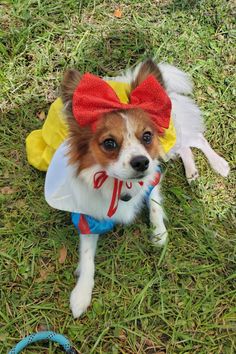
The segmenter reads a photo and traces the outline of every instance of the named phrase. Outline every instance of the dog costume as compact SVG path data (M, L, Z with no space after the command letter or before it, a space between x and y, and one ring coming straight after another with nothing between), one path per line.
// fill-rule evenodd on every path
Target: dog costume
M78 202L74 200L73 196L76 191L76 184L78 179L75 178L75 167L68 164L66 139L68 132L66 120L63 114L63 103L59 97L51 106L47 117L43 125L42 129L31 132L26 139L26 149L28 161L34 167L42 171L47 171L45 187L45 196L48 203L56 209L68 211L72 213L72 220L78 231L83 234L103 234L113 229L115 223L111 218L115 212L118 204L123 182L114 179L114 184L110 207L107 214L108 218L102 220L98 220L88 215L89 211L85 209L83 205L78 205ZM76 119L81 126L90 124L92 129L96 130L96 117L97 113L93 115L94 111L98 111L102 107L102 113L117 109L125 109L129 103L130 109L138 106L147 111L150 115L155 114L152 107L140 96L140 90L137 89L136 95L132 96L132 91L130 101L128 96L131 89L130 84L108 80L104 86L104 81L90 74L85 74L75 92L73 100L73 113ZM160 140L163 151L167 154L176 143L176 137L175 130L172 119L168 116L170 113L170 107L165 122L161 116L162 122L157 127L162 134ZM157 166L154 180L150 182L145 194L146 201L152 190L159 182L161 174L159 166ZM94 188L101 188L107 177L101 172L94 181ZM143 90L150 90L149 96L153 96L150 86L150 82L156 84L156 80L150 76L150 80L144 84ZM102 89L104 93L104 97L98 97L95 110L93 107L94 95ZM142 182L140 182L137 188L142 188ZM94 89L94 94L90 90ZM161 93L164 91L161 87Z

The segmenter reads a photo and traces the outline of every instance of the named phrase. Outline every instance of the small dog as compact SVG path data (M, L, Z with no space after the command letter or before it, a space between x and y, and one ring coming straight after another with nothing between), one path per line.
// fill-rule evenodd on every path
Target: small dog
M203 135L204 127L200 110L189 96L192 92L192 83L187 75L175 67L164 63L158 65L151 59L141 63L133 70L129 70L121 76L107 80L129 84L131 88L129 98L131 103L128 110L123 104L112 103L116 99L103 80L86 74L82 76L76 69L66 72L62 85L62 98L69 128L69 137L57 150L47 172L45 187L45 196L48 203L55 208L72 212L72 219L80 232L80 264L77 270L78 280L70 298L70 304L73 315L76 319L86 311L91 301L95 271L94 258L99 234L111 230L116 223L127 224L131 223L139 213L143 205L143 200L146 199L150 214L150 222L153 227L152 241L161 246L167 241L167 232L164 222L164 213L161 205L160 184L160 170L158 165L161 158L169 159L178 155L182 158L187 179L190 183L199 176L190 147L196 147L204 153L213 169L225 178L229 172L228 163L213 150ZM176 134L176 141L168 153L164 154L160 141L164 130L169 124L170 111ZM108 108L103 100L103 92L110 104ZM146 103L145 92L148 101L150 97L153 104ZM93 99L96 95L96 103L94 108Z

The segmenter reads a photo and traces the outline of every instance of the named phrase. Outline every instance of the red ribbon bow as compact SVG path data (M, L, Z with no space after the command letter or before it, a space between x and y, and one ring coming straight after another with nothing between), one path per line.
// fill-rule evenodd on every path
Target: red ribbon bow
M155 78L153 75L149 75L142 83L131 92L130 98L130 102L126 104L121 103L114 90L103 80L98 77L88 73L85 73L82 77L74 93L72 106L73 108L73 114L80 126L91 125L94 131L96 128L96 123L102 114L117 110L125 110L135 108L141 108L149 114L159 133L163 133L169 126L171 110L171 101L163 88Z

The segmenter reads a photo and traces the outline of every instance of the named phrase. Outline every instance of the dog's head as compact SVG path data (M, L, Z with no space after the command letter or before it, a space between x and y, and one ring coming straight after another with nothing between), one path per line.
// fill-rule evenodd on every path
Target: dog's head
M122 180L142 179L150 174L154 171L157 159L161 156L161 150L158 138L159 134L149 114L142 109L138 108L134 108L127 110L115 110L101 115L96 123L96 130L92 129L90 125L84 126L79 125L73 114L72 103L74 92L82 77L78 71L74 70L69 70L65 74L62 86L62 99L64 103L69 126L69 163L77 165L78 173L95 165L101 166L106 171L107 175ZM140 67L139 71L131 85L131 94L150 74L154 75L161 83L161 75L156 65L152 62L147 61Z

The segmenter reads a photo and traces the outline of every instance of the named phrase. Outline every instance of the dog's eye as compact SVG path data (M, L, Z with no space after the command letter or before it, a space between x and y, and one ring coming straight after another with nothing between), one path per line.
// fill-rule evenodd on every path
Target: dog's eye
M152 141L153 134L150 132L145 132L142 137L142 141L146 144L147 144L147 145L151 143Z
M114 139L109 138L109 139L104 140L102 144L105 150L110 151L115 150L118 146L118 145Z

